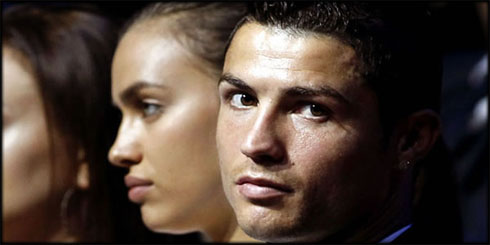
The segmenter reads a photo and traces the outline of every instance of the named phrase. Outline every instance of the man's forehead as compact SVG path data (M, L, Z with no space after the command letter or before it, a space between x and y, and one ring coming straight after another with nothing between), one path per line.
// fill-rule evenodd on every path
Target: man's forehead
M289 31L274 27L265 26L258 23L251 22L244 25L238 30L228 51L224 69L227 72L229 68L242 69L246 69L250 72L257 70L268 70L268 72L278 72L284 77L296 73L319 73L316 75L339 78L349 75L349 79L357 79L357 69L359 64L358 59L353 48L330 36L325 36L293 34Z
M339 58L348 59L357 58L354 49L340 41L335 37L327 35L318 35L314 33L299 33L273 26L265 26L255 22L251 22L243 25L236 33L231 44L230 48L239 49L248 49L247 53L260 52L260 55L271 57L292 58L304 58L311 59L320 58L326 56L335 56ZM245 50L239 50L242 52Z
M275 52L288 54L287 53L293 54L303 49L305 44L305 39L298 36L294 35L287 31L273 26L263 26L259 24L255 23L251 23L243 27L245 30L245 36L249 33L253 35L252 40L252 44L258 51L267 52L273 55Z

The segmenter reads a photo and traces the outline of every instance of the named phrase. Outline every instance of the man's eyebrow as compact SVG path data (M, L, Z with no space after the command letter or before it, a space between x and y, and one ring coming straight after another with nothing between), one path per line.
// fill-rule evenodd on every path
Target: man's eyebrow
M162 85L148 82L144 81L137 81L130 86L126 88L119 94L119 98L120 100L123 104L127 104L134 100L136 98L139 91L146 88L155 88L164 89L168 88Z
M245 91L253 91L253 89L249 86L242 80L228 73L224 73L220 78L218 85L219 84L223 83L221 82L226 82L236 87Z
M352 104L347 99L334 89L327 85L323 85L317 88L307 88L298 86L286 89L285 95L290 96L303 97L308 96L326 96L331 97L343 103L348 104Z
M348 105L351 104L348 100L337 91L331 87L327 85L323 85L317 88L309 88L297 86L289 88L287 88L285 92L286 96L298 97L313 96L326 96L331 97L339 101ZM253 89L247 85L244 81L228 73L224 73L220 78L219 83L226 82L234 86L246 91L253 91Z

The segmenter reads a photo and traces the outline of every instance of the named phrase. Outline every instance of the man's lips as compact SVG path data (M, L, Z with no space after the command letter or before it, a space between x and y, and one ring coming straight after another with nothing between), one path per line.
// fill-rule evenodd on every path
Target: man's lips
M136 203L140 203L142 202L145 195L153 184L153 182L148 180L143 179L128 175L124 177L124 180L126 185L129 189L128 194L128 198L132 201Z
M284 184L279 183L274 181L262 178L255 178L246 176L240 178L235 182L238 186L238 191L244 196L249 199L258 200L264 200L274 198L288 194L293 192L292 188Z

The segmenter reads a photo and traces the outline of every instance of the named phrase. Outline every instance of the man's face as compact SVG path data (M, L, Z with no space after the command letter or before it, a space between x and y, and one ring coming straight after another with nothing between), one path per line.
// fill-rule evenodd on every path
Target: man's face
M378 209L385 200L390 186L390 174L393 155L381 145L382 133L375 94L361 79L357 71L359 60L351 47L329 36L291 35L286 31L248 22L238 30L227 53L222 78L219 85L221 104L218 122L217 137L221 171L225 193L235 212L240 226L252 237L269 242L292 241L315 241L363 222Z

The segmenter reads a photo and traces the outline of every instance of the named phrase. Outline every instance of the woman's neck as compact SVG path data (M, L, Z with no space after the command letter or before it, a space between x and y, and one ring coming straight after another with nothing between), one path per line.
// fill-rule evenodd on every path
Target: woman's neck
M57 242L68 243L79 242L79 239L75 236L71 234L70 234L64 229L62 228L52 234L47 240L49 242Z

